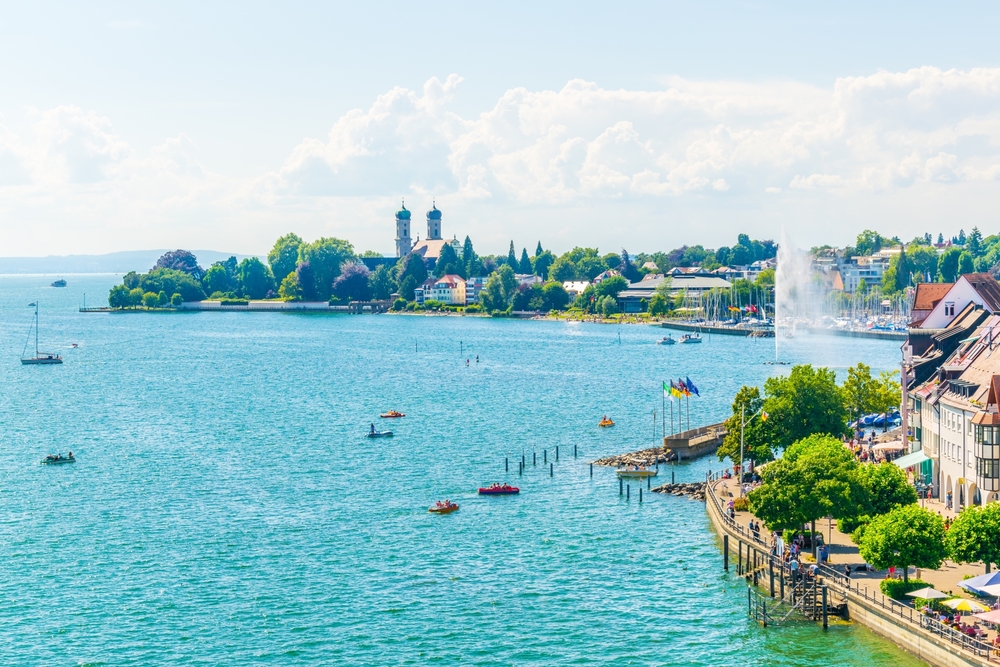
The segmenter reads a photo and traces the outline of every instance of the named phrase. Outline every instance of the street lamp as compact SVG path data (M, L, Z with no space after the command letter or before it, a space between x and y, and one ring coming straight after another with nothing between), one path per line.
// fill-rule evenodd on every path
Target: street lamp
M757 416L762 414L762 420L766 420L768 414L763 411L763 407L759 408L748 420L745 415L745 404L741 406L741 424L740 447L739 479L738 480L740 491L740 497L744 496L743 489L743 480L744 470L743 466L744 460L744 434L745 426Z

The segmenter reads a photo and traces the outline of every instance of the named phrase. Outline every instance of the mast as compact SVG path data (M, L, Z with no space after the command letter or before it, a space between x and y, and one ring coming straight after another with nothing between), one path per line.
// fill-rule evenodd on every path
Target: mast
M35 317L35 327L36 349L36 353L35 355L36 359L39 355L38 348L38 323L39 325L38 317L39 311L38 302L36 299L35 306L36 310Z

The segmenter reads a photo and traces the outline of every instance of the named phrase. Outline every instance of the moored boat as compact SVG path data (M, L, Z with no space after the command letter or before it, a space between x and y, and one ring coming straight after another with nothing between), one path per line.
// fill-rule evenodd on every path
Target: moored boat
M67 283L65 279L57 279L56 281L52 282L50 286L53 287L66 287Z
M448 500L443 501L445 502L438 501L434 506L428 508L428 513L447 514L459 510L459 505Z
M624 468L620 468L616 470L617 477L628 478L644 478L656 476L658 474L656 470L650 469L643 466L632 466Z
M674 345L677 341L669 334L659 341L658 340L658 344L663 345Z
M389 410L388 412L380 414L380 418L400 418L405 417L405 414L394 410Z
M34 320L32 324L35 334L35 353L33 357L26 356L28 341L30 341L31 330L29 327L29 336L20 360L23 365L43 365L62 364L63 360L60 355L53 353L43 352L39 350L38 335L38 317L39 313L38 302L35 302L28 305L35 308Z
M679 343L682 344L690 344L701 343L702 341L700 334L696 333L689 334L685 334L680 338Z
M501 484L495 483L488 487L480 487L477 492L481 495L513 495L519 493L519 487L513 487L507 484Z

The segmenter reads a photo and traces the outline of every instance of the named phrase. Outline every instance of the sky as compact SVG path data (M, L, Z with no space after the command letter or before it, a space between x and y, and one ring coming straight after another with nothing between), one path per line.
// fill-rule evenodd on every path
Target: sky
M535 2L312 3L4 3L0 16L0 256L31 256L177 247L263 254L282 233L347 238L358 249L394 253L394 214L404 197L422 237L432 201L442 210L444 235L471 236L479 253L505 252L509 242L533 250L537 242L558 252L578 245L633 252L667 250L684 244L731 245L739 232L758 238L790 238L798 246L849 244L866 227L903 238L979 227L984 235L1000 232L996 212L1000 203L1000 5L981 3L821 3Z

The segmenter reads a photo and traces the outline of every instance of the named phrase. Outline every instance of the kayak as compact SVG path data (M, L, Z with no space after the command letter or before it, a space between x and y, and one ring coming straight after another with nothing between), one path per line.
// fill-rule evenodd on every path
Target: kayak
M643 478L655 476L658 474L655 470L651 470L647 468L632 469L628 468L616 469L616 473L618 477L627 478Z
M393 437L393 431L377 431L375 432L370 432L366 434L366 437L370 438Z
M56 459L45 459L41 460L40 464L53 465L63 464L70 463L74 463L76 462L75 458L63 457Z
M605 420L603 420L599 422L598 426L603 428L612 427L616 424L611 420L609 419Z
M400 418L405 417L405 414L392 410L386 413L380 414L380 418Z
M477 490L480 495L514 495L519 493L519 487L505 486L498 487L481 487Z
M445 514L453 512L459 510L459 505L454 503L450 505L434 506L428 508L428 512L433 513L441 514Z

